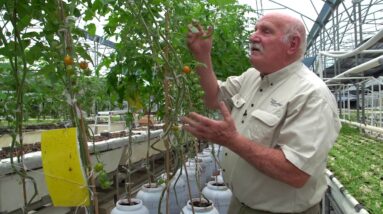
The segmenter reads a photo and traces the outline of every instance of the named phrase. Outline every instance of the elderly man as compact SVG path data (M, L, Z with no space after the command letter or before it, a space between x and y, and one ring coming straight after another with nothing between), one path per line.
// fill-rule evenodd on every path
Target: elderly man
M327 156L338 135L341 126L335 98L321 79L301 63L306 45L306 35L304 26L300 20L285 14L272 12L263 16L256 24L254 33L250 37L250 60L253 67L238 76L232 76L223 81L217 81L211 60L212 38L213 28L206 30L197 23L189 27L188 46L195 59L203 64L195 69L200 77L200 83L205 92L205 103L209 108L221 110L223 120L213 120L193 112L183 118L184 129L199 138L208 140L225 147L222 167L224 180L234 193L228 213L292 213L319 214L321 200L327 187L325 172Z

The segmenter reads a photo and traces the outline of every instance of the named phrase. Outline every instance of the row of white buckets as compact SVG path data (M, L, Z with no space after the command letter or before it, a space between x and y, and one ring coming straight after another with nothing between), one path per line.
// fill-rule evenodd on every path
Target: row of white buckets
M178 170L175 176L170 180L169 193L164 192L165 185L158 185L154 183L150 184L144 184L141 189L134 198L129 201L126 199L121 199L116 203L116 207L112 210L111 214L126 214L130 213L139 214L154 214L163 213L178 214L182 213L187 214L195 213L198 214L202 213L207 214L226 214L229 206L232 194L230 190L224 183L221 175L213 175L219 168L212 153L212 148L205 148L203 152L198 154L197 158L188 160L185 164L186 166L186 172L183 168ZM215 157L220 160L221 152L221 148L215 145L214 150ZM162 178L166 179L165 174ZM169 200L166 199L169 194ZM187 200L191 198L193 200Z

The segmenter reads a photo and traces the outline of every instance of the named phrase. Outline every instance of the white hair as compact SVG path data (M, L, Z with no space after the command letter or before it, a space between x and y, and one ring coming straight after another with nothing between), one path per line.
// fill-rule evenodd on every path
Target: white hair
M302 56L304 55L307 43L306 38L306 33L304 27L299 23L300 24L296 23L297 24L291 24L287 26L283 37L282 38L282 42L287 43L295 36L299 36L301 39L300 48L299 46L300 53L300 57L304 57Z

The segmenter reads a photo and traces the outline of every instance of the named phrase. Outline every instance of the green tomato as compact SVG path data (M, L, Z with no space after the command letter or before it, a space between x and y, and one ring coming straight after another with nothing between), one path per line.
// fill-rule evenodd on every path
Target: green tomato
M74 69L72 65L67 65L66 68L67 75L70 76L74 75L75 73Z
M103 189L107 189L111 187L112 186L112 182L108 180L105 181L101 182L100 183L100 187Z
M99 162L95 164L94 169L96 173L97 173L101 172L104 168L104 167L103 163Z
M92 72L89 68L88 68L83 71L83 72L85 76L90 76Z
M107 173L104 171L102 171L98 174L97 179L99 183L101 188L103 189L107 189L111 187L112 183L109 179Z

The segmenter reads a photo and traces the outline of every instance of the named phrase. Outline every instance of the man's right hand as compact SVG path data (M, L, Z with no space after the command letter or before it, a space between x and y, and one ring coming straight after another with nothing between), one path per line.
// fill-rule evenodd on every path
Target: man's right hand
M189 49L196 60L200 62L205 64L207 59L210 59L210 57L212 46L212 39L213 29L210 25L207 30L206 32L197 20L193 20L192 24L188 24L189 31L187 37L187 44Z
M201 25L197 21L193 20L193 22L188 25L189 31L187 35L187 45L192 54L194 58L198 63L195 67L196 72L200 77L200 83L202 87L205 92L204 100L205 104L208 108L214 109L218 108L218 96L219 88L215 74L213 70L212 59L211 61L212 40L213 28L209 27L206 32Z

